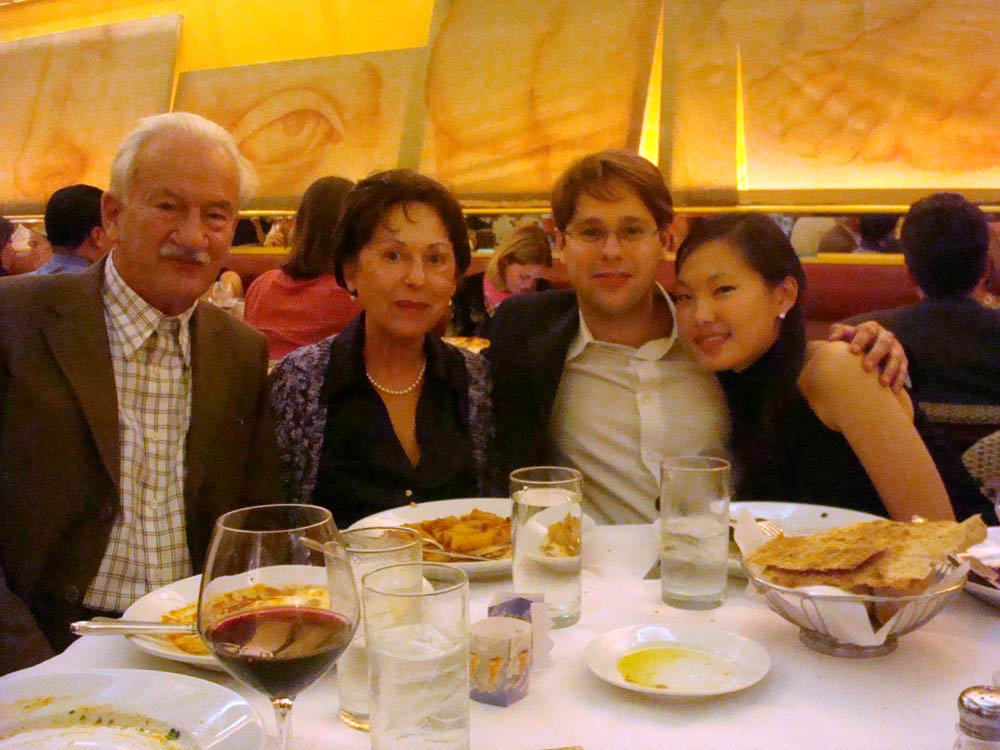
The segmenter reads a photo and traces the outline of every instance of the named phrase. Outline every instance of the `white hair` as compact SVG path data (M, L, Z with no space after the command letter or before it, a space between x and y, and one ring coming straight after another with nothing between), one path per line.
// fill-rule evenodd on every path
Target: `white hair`
M153 136L170 131L181 132L202 138L223 149L235 161L239 182L239 199L241 206L254 193L257 183L257 178L253 167L240 151L232 135L220 125L199 115L186 112L173 112L146 117L140 120L139 125L128 134L115 155L111 167L109 192L123 199L127 197L128 189L134 177L137 158L143 147Z

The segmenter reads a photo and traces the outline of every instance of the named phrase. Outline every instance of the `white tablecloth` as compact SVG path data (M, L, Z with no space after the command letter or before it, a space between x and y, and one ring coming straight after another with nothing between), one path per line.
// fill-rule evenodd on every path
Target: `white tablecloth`
M746 583L732 579L724 606L699 612L677 610L660 602L659 581L640 580L657 555L650 526L608 526L595 528L585 544L583 614L579 624L553 632L552 666L531 672L529 696L506 709L472 702L471 729L473 750L529 750L579 744L590 750L689 748L779 749L826 748L887 748L941 750L953 747L957 694L970 685L987 684L1000 665L1000 611L964 593L926 626L901 638L896 652L883 657L855 661L815 653L799 642L796 629L746 592ZM705 700L666 700L637 694L605 683L590 673L583 660L584 647L597 635L627 624L709 622L758 641L771 655L771 670L760 683L742 692ZM71 672L99 668L138 668L186 673L230 686L252 701L273 735L271 710L267 700L223 674L149 656L121 637L80 638L65 653L22 673ZM369 747L368 736L340 724L334 671L304 692L296 701L294 727L297 750L359 750ZM510 589L510 580L472 584L471 622L484 617L486 604L494 593Z

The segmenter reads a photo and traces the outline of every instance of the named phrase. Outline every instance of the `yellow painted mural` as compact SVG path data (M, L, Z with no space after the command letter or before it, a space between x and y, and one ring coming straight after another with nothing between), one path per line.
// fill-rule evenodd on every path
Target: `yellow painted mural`
M607 148L638 149L643 113L660 11L660 0L592 0L584 3L571 0L439 0L439 28L431 43L425 92L427 119L421 169L439 178L465 196L545 195L560 172L574 160L589 152Z
M434 0L85 0L37 0L29 3L0 7L0 42L44 34L177 13L184 17L184 30L177 61L178 72L374 51L419 47L426 44Z
M0 45L0 79L3 83L4 125L0 132L0 204L7 213L39 213L51 193L60 187L80 182L106 187L111 160L118 146L140 117L163 112L169 108L177 43L182 19L176 15L24 39Z
M1000 6L993 0L829 0L820 4L789 0L692 0L669 4L676 43L671 50L670 99L664 102L664 144L669 144L671 184L684 190L737 188L752 195L826 191L847 195L891 190L908 201L933 189L952 188L971 193L994 190L1000 181Z
M181 74L174 109L198 113L221 124L234 135L240 149L256 169L259 178L258 197L249 205L253 208L285 208L296 205L302 193L318 176L337 175L356 180L375 170L398 166L406 116L424 56L415 50L391 51L234 67Z
M418 166L455 189L468 204L496 205L506 200L538 200L569 161L583 153L607 147L629 148L656 157L681 205L734 206L905 203L934 189L955 189L977 200L994 200L1000 167L1000 5L994 0L581 0L87 0L37 0L0 7L0 90L16 114L0 142L7 159L0 167L0 212L24 211L60 181L83 179L102 185L108 149L139 114L186 106L224 122L263 175L261 206L291 209L308 181L331 171L354 177L387 165ZM181 18L179 43L155 53L165 65L148 74L142 50L130 49L112 66L95 54L79 63L45 53L63 33L104 34L98 29L163 17ZM60 84L60 70L73 70L73 83ZM653 41L662 33L662 67ZM660 99L647 95L651 80ZM648 137L659 126L659 144Z

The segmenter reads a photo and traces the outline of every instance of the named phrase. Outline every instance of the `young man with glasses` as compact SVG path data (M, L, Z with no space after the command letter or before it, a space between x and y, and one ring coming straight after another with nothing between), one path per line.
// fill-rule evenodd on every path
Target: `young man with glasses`
M714 376L696 364L675 333L673 303L657 281L659 265L671 247L669 229L673 216L671 196L657 167L637 155L620 151L606 151L581 158L560 177L551 194L557 241L572 289L513 297L498 308L489 328L491 347L485 352L493 368L497 448L501 470L551 463L575 466L585 474L585 510L601 523L644 523L653 520L659 489L659 461L668 455L723 453L728 438L729 418L723 393ZM870 366L888 357L884 375L891 380L905 366L901 348L877 326L865 329L855 344L875 343L866 359Z

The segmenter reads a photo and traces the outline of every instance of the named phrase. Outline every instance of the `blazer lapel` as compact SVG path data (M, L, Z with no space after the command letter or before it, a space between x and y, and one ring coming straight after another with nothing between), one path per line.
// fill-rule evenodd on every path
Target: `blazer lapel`
M223 415L228 397L229 380L226 374L227 363L218 353L225 350L220 339L220 328L212 323L205 303L199 303L191 319L192 404L190 425L187 438L186 461L185 496L189 501L197 495L212 455L211 443Z
M525 350L526 360L539 369L539 401L543 418L543 423L547 424L565 365L566 355L579 329L579 315L574 295L574 303L553 320L548 335L535 338Z
M64 286L60 295L49 302L46 316L42 322L43 331L51 351L70 384L91 431L103 464L115 487L119 487L119 434L117 393L100 289L103 272L103 261L76 275L72 283L79 284L68 295Z

